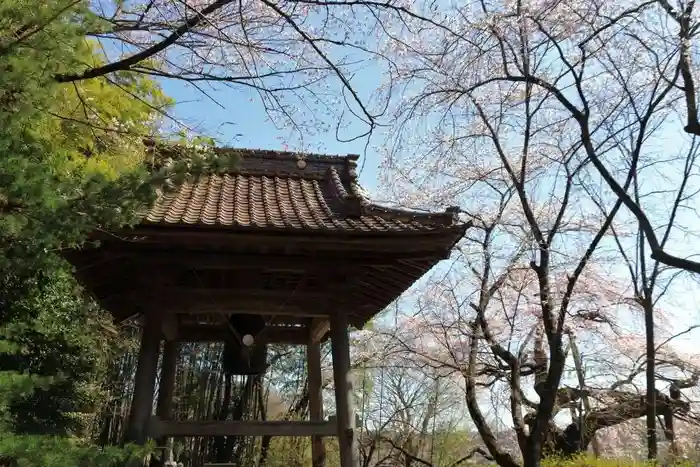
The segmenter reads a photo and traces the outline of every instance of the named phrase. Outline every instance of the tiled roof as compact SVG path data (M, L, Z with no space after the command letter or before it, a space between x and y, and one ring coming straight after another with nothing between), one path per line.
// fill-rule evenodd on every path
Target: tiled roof
M455 223L454 211L450 210L443 213L427 214L377 206L364 196L357 182L356 167L357 156L326 156L246 149L232 150L238 157L236 169L230 173L204 175L193 181L185 183L175 191L161 196L145 217L144 224L187 225L202 225L241 229L303 230L357 232L422 232L452 227Z

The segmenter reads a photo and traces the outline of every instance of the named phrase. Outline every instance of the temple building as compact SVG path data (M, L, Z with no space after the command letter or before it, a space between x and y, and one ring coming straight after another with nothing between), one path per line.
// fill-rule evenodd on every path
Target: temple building
M314 465L323 465L323 436L338 436L342 467L357 467L355 418L350 391L349 327L361 328L449 253L466 232L467 225L458 221L456 208L431 214L379 206L368 199L358 184L356 169L358 156L329 156L258 150L225 150L237 157L235 171L201 176L160 197L137 227L117 232L98 233L99 247L87 248L69 255L79 278L117 322L135 318L143 325L134 392L126 438L140 443L149 438L204 436L312 436ZM179 343L196 341L225 342L224 370L234 374L264 374L268 344L307 345L310 420L306 421L196 420L171 420L172 398ZM332 351L336 417L326 421L321 397L320 343L330 338ZM160 374L159 394L155 394L158 370ZM156 411L151 413L157 396Z

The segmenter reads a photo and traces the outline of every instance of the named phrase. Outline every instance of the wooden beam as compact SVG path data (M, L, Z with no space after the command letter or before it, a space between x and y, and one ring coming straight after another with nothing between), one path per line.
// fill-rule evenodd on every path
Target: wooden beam
M244 313L264 315L286 315L302 317L328 317L327 308L317 309L318 305L311 302L303 303L278 303L268 300L222 300L214 301L191 299L184 299L178 300L172 297L160 297L151 295L137 296L130 297L116 296L109 299L98 298L104 308L113 312L136 312L148 310L158 310L165 314L180 314L221 313L225 314L236 313Z
M313 332L308 335L307 354L307 366L308 378L309 400L309 417L311 421L316 421L323 420L322 374L321 371L321 352L319 340L314 338ZM312 436L312 467L325 467L325 448L322 437Z
M155 437L184 437L207 436L251 436L255 437L268 436L290 436L294 437L307 436L336 436L336 425L326 421L241 421L237 420L215 421L179 421L161 420L156 417L152 417L149 424L149 435Z
M266 301L250 301L247 300L231 302L227 301L218 303L181 302L179 305L168 301L164 303L158 308L173 313L185 314L214 313L223 313L226 315L234 313L242 313L271 316L280 315L312 318L315 317L328 317L327 312L313 308L309 305L294 305L286 304L282 306Z
M187 325L182 327L180 331L180 340L184 342L223 342L231 336L231 332L226 323L219 325ZM271 344L305 345L308 337L308 328L302 327L297 328L291 327L275 326L271 326L262 335L261 340Z
M104 253L109 258L121 261L126 261L145 267L152 266L180 266L185 265L193 269L250 270L257 270L291 272L308 272L316 270L327 270L332 274L339 277L343 275L342 258L315 257L308 255L262 254L227 252L179 252L175 254L144 249L117 249ZM370 257L364 261L360 260L351 261L352 266L373 264Z
M173 397L175 389L175 382L178 356L179 352L179 342L175 340L166 340L163 346L163 353L156 410L156 415L161 419L169 419L172 417L173 405ZM173 442L172 438L162 437L156 440L157 447L164 449L160 461L160 466L171 465L173 462Z
M327 319L318 318L314 318L311 322L310 331L310 338L312 343L320 342L329 330L330 328L330 321Z
M282 306L285 302L316 302L330 299L337 295L337 290L287 290L283 291L255 289L254 290L179 286L161 287L140 287L134 288L133 283L128 292L117 294L121 298L139 298L145 296L152 296L173 301L193 301L213 303L218 302L253 301L267 301L270 306L274 307L275 302ZM103 299L108 300L112 298L104 295Z
M350 351L347 314L339 313L331 319L331 340L336 406L336 418L341 467L359 467L357 436L355 426L355 414L353 400L354 396L351 376Z
M179 315L180 321L182 327L195 326L218 326L227 322L229 316L216 313L207 316L197 315L188 316L186 315ZM269 326L278 327L289 327L294 328L307 327L310 318L303 318L286 315L276 316L267 316L267 320Z
M178 317L172 314L168 314L163 317L162 330L163 336L166 342L174 341L178 339L179 329Z
M141 340L138 360L134 383L134 388L129 419L125 436L125 441L140 444L145 444L147 426L152 410L160 349L162 316L158 312L151 311L145 315L145 325L142 330Z
M144 225L131 229L101 234L96 232L95 239L101 240L103 246L111 249L134 245L147 248L151 246L181 246L185 248L200 245L226 247L230 248L233 243L240 250L256 251L263 247L271 249L285 250L293 246L305 251L313 251L316 257L322 257L350 259L378 260L380 256L387 259L402 259L444 258L454 244L464 233L464 228L452 227L416 231L363 233L327 232L291 234L288 230L282 229L283 235L270 229L264 233L260 231L236 232L229 228L217 229L208 227L200 228L196 226L152 226Z
M173 401L173 396L175 388L175 381L177 364L179 349L179 342L175 341L168 341L164 343L161 373L156 410L156 415L162 419L168 419L172 417Z

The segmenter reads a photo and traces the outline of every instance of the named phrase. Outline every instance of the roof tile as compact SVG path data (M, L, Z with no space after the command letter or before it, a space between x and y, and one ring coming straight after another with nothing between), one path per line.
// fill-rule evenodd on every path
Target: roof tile
M186 182L173 192L161 195L144 219L146 224L185 225L201 225L237 228L262 228L296 230L372 232L425 231L454 226L454 217L448 213L425 214L377 206L363 196L355 175L355 156L344 157L315 155L305 158L306 164L296 163L303 155L254 150L237 150L240 161L235 172L203 175L191 182Z

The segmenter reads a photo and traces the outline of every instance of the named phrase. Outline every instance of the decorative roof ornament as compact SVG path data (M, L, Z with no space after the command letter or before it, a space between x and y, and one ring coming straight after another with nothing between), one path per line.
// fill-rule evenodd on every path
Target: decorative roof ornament
M353 183L353 191L355 195L356 196L361 199L367 202L371 199L371 197L368 191L363 187L357 183Z

